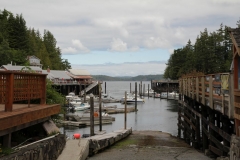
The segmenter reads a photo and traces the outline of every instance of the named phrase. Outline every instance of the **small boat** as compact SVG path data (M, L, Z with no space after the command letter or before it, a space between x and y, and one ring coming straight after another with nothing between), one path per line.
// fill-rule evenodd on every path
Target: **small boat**
M154 90L153 89L149 89L149 96L152 97L154 96ZM146 91L142 94L145 94L142 96L148 96L148 90L144 90Z
M129 103L135 103L135 96L127 96L126 102ZM137 97L137 103L144 103L145 102L143 98ZM125 98L124 96L121 100L122 103L125 103Z
M79 102L70 102L71 105L75 111L80 111L85 110L90 108L90 106L88 102L87 103Z
M168 92L170 93L166 92L162 92L160 96L161 99L173 99L178 100L179 94L175 92Z

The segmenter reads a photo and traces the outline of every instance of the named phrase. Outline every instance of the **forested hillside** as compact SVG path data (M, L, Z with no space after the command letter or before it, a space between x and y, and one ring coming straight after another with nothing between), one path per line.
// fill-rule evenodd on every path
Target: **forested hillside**
M102 75L92 75L93 78L97 80L104 81L145 81L158 80L163 79L163 75L141 75L133 77L114 77Z
M198 72L202 72L205 74L217 73L222 72L228 72L232 61L232 42L229 35L228 31L228 27L221 24L219 29L213 32L210 32L206 29L197 36L195 44L192 44L190 40L188 42L184 47L174 50L174 53L170 57L168 61L167 66L164 73L164 78L177 79L182 75L196 71ZM240 21L236 22L239 28Z
M61 59L61 51L59 47L56 46L57 42L52 33L48 30L44 30L43 36L39 31L32 28L27 28L26 23L22 15L18 15L14 16L10 11L4 10L0 12L0 66L5 65L11 62L17 65L27 65L26 59L28 55L34 55L41 59L41 64L43 64L43 69L45 69L49 66L52 70L62 70L66 69L71 68L70 63L66 60Z

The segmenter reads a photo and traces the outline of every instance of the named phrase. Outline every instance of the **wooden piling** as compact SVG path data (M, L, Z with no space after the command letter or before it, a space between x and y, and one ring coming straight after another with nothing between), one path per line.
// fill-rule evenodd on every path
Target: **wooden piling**
M90 136L94 136L94 101L92 95L90 98Z
M99 88L99 131L102 131L102 99L101 95L102 89L101 84L102 83L98 82Z
M130 84L130 94L131 92L131 82Z
M86 103L86 83L84 83L84 103Z
M135 82L135 111L137 111L137 82Z
M125 108L124 121L124 129L128 128L127 127L126 122L127 124L127 92L125 90Z
M106 81L105 83L105 95L106 93Z
M149 83L148 85L148 99L149 97Z

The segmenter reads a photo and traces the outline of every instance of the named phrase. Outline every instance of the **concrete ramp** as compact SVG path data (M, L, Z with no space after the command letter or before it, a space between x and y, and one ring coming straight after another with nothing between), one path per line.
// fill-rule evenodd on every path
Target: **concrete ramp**
M108 147L119 141L119 140L123 139L132 133L132 129L122 129L113 132L101 135L97 135L90 137L89 137L85 139L89 139L89 155L91 156L97 153L98 151Z
M77 140L68 140L64 149L60 156L59 155L58 160L83 160L87 159L87 157L97 153L99 151L108 147L126 137L132 133L132 129L121 129L110 133L99 135L91 136L93 137L84 138Z

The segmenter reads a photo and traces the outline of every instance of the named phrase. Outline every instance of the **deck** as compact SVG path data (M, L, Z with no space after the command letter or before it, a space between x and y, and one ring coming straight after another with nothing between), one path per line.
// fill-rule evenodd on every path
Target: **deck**
M60 111L60 106L59 104L51 105L41 105L31 104L29 108L28 105L29 104L14 104L13 106L13 110L10 112L5 112L4 109L4 105L0 105L0 136L5 134L6 133L6 129L13 131L16 131L23 128L24 127L20 127L20 125L30 126L31 124L35 124L38 122L40 122L42 120L48 119L51 115L58 114ZM26 124L28 123L32 123L30 124ZM35 123L33 122L36 121Z

